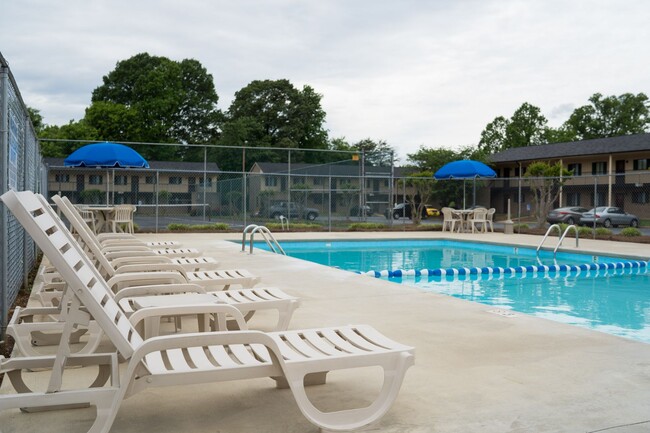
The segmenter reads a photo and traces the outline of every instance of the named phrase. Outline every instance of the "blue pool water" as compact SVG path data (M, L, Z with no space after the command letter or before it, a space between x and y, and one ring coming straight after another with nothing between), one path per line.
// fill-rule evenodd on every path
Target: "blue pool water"
M351 271L374 274L382 271L383 279L464 299L601 331L620 336L650 343L650 273L646 262L635 262L641 266L612 269L588 269L587 263L593 267L608 267L626 260L615 257L558 252L556 258L550 251L541 251L539 260L545 265L566 264L577 270L572 272L549 271L543 272L525 272L540 266L535 249L499 245L441 240L401 240L397 241L349 241L281 242L282 247L290 256ZM390 272L388 277L385 271L398 270L417 270L417 275Z

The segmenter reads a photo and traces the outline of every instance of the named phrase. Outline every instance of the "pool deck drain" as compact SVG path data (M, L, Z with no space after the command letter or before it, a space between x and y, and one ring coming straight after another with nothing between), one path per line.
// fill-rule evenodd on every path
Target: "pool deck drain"
M486 312L490 313L505 317L512 318L517 317L519 316L510 310L504 309L491 309Z

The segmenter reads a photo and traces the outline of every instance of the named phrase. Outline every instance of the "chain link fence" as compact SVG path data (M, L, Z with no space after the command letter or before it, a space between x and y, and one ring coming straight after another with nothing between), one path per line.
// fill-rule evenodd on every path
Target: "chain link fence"
M27 111L7 62L0 53L0 147L1 151L0 164L0 191L4 192L9 189L23 190L27 189L41 191L43 169L38 142ZM4 334L8 321L8 310L15 300L21 288L27 284L29 273L34 266L37 255L36 245L4 206L0 206L0 234L1 238L0 257L0 339L4 338Z

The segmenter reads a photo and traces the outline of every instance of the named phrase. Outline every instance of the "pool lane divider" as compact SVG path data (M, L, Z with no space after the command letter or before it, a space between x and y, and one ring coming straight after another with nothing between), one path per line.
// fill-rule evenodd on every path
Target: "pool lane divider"
M603 270L637 269L649 267L649 262L645 261L631 261L626 261L606 263L588 263L577 265L533 265L513 267L489 267L455 268L419 269L403 270L401 269L393 270L371 271L360 273L378 278L393 278L429 276L453 276L476 275L495 275L547 273L565 272L570 273L579 273L584 271Z

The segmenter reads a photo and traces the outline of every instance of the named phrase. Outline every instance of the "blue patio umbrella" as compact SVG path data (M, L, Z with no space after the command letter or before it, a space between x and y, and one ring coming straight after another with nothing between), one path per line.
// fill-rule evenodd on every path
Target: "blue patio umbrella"
M476 192L475 178L492 178L496 177L496 172L491 168L482 162L473 160L458 160L446 164L434 173L434 178L439 180L446 179L473 179L474 183L473 203L475 206ZM465 209L465 183L463 183L463 206Z
M122 144L110 142L104 142L100 143L94 143L86 145L72 152L64 161L64 166L75 167L126 168L149 168L149 164L138 152L131 148ZM109 178L107 169L106 188L106 203L109 204Z
M64 166L87 167L149 168L149 164L140 154L130 147L118 143L106 142L89 144L84 146L71 153L64 161Z

